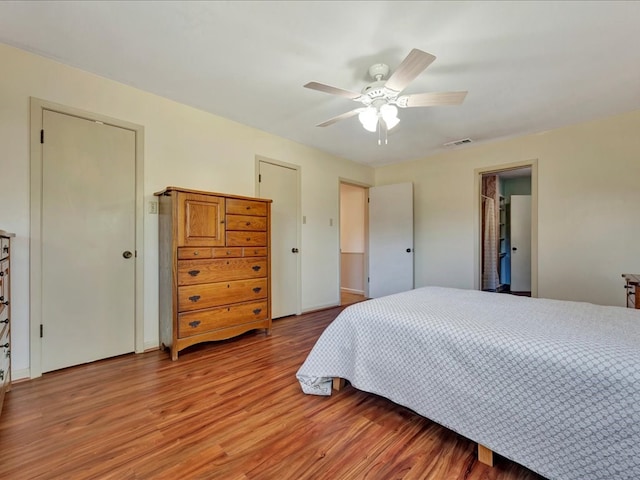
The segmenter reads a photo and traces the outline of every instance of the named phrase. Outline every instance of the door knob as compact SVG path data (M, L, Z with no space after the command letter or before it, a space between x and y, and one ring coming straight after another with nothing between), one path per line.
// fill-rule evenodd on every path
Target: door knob
M298 253L299 251L299 249L294 247L294 248L291 249L291 252L294 253Z
M132 252L130 251L124 251L122 255L125 259L128 259L132 257Z
M411 253L412 249L411 248L407 248L406 251L407 253Z
M517 251L517 247L512 247L512 251Z

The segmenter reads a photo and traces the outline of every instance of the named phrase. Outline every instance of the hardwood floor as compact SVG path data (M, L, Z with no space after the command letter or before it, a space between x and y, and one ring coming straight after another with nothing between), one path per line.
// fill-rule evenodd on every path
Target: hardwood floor
M342 309L338 308L276 320L270 337L261 332L248 333L233 340L199 345L185 350L176 362L170 362L168 353L159 351L138 355L128 355L51 373L31 381L15 384L7 395L0 421L0 479L278 479L407 479L533 480L542 478L499 456L493 469L477 462L474 443L381 397L358 391L350 386L328 397L303 395L294 375L322 331Z
M341 291L341 299L340 306L346 306L351 304L360 302L366 300L366 298L364 295L347 292Z

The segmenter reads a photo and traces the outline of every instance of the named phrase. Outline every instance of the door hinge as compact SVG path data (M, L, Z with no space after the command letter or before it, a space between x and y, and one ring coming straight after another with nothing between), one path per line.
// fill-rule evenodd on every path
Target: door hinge
M371 278L367 277L367 283L370 283L370 279Z
M44 142L44 131L45 130L41 129L40 136L40 143L43 144Z
M370 203L370 199L369 196L367 199L367 203Z
M260 184L261 182L261 174L259 174L259 180L258 180Z
M43 338L43 324L40 324L40 338Z

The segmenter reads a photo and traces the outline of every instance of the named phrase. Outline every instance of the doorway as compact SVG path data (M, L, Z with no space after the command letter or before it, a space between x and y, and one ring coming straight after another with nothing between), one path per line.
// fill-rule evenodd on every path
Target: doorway
M135 351L144 351L142 303L143 288L142 247L142 127L32 98L31 219L31 377L38 377L42 373Z
M366 299L367 231L367 208L368 188L341 181L339 202L340 208L340 219L339 223L340 233L340 305L347 305L359 302Z
M537 296L537 162L528 163L481 171L477 171L479 196L478 201L479 230L478 237L478 268L479 274L477 288L486 291L515 294L525 296Z

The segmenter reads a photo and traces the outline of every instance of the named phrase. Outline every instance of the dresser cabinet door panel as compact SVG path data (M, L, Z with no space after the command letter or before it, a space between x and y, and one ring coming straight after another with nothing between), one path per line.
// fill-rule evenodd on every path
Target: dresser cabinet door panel
M232 246L262 246L266 245L267 240L267 236L266 232L253 232L231 231L226 232L227 245Z
M224 328L267 319L267 301L261 301L231 305L226 307L216 308L187 313L179 314L179 335L181 338L213 331Z
M227 199L226 210L227 214L245 215L258 216L266 216L267 212L267 204L263 202L237 199Z
M178 195L178 220L178 245L195 247L224 245L225 198L221 197L181 192Z
M180 312L196 310L234 303L259 300L267 297L267 278L263 278L252 280L244 280L178 287L178 299Z
M254 258L237 258L205 260L182 260L178 261L178 285L193 285L198 284L255 278L267 277L267 262L266 258L260 257Z
M267 217L240 215L234 215L228 214L226 217L226 230L255 231L266 231L267 227Z
M8 258L9 254L9 239L4 237L0 237L0 259Z
M212 249L204 247L182 247L178 249L178 259L203 259L212 258Z

